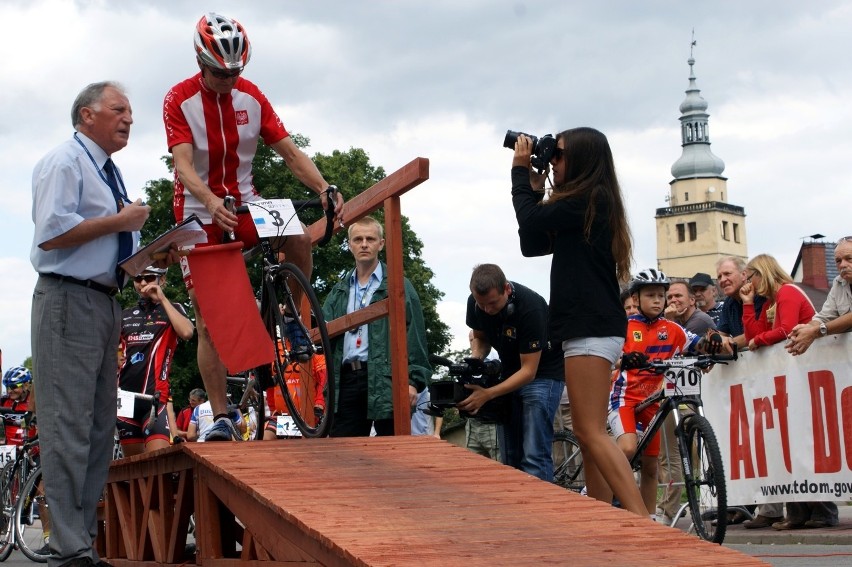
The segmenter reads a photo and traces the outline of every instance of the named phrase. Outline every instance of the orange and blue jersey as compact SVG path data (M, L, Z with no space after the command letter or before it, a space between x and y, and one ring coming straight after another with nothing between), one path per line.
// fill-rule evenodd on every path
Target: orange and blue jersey
M662 360L669 359L681 353L694 351L701 337L686 330L678 324L661 316L650 320L640 313L628 318L627 334L623 349L624 353L641 351L651 360L657 359ZM654 373L633 369L631 370L622 370L615 375L611 389L609 410L616 410L622 407L635 406L661 388L662 376Z

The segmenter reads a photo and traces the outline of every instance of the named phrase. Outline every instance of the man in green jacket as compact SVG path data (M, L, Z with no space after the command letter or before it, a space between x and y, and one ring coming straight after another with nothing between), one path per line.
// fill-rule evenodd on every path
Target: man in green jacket
M384 317L368 324L357 327L332 340L331 359L335 361L336 408L331 436L338 437L369 436L373 426L378 435L394 435L392 384L389 326L388 318ZM357 266L332 288L323 306L324 315L328 322L388 297L387 289L386 265L377 258L384 246L383 229L380 223L371 217L363 217L348 228L348 244ZM408 363L409 400L413 408L418 393L424 389L433 372L428 361L425 328L420 300L410 281L404 277Z

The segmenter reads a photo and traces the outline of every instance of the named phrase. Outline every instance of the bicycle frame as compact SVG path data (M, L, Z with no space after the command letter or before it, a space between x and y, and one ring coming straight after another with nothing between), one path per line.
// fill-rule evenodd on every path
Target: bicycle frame
M703 406L700 397L690 396L678 396L666 397L664 389L661 389L644 400L635 408L635 413L639 413L654 403L660 402L660 406L654 416L646 426L645 431L638 443L636 451L630 462L634 471L639 469L642 455L656 433L658 433L669 413L674 413L675 429L677 433L682 417L679 410L679 405L688 405L699 415L703 415Z

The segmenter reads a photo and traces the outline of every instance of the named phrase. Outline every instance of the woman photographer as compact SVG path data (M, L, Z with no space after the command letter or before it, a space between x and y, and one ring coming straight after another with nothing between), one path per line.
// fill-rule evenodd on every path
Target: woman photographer
M565 378L573 416L573 428L581 447L589 496L609 502L611 489L625 509L646 517L647 513L626 458L606 432L606 409L612 369L621 356L626 330L626 316L620 297L619 283L629 280L632 243L609 144L605 136L592 128L583 127L560 132L550 164L554 175L554 188L548 199L543 201L546 170L539 175L531 170L532 143L530 137L518 135L512 166L512 196L518 222L522 253L526 256L552 255L549 338L552 343L561 342L565 359Z

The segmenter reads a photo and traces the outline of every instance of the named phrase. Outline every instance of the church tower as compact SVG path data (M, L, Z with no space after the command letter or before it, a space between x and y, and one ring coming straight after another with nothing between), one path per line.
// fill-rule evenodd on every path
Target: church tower
M695 62L691 51L688 63L690 68L689 83L685 99L680 106L681 118L682 155L671 167L673 179L670 183L670 193L666 198L668 206L656 210L657 256L659 268L671 277L690 277L699 271L715 275L715 261L724 256L737 256L747 259L747 251L744 208L728 203L727 178L722 176L725 166L723 161L712 153L710 146L708 104L699 93L693 68Z

